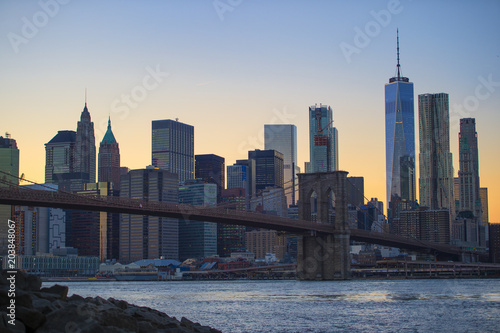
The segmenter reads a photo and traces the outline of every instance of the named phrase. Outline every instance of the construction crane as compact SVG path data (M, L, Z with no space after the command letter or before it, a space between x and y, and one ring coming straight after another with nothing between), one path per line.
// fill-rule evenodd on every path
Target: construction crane
M314 146L327 146L328 144L328 135L323 135L323 131L335 121L333 120L323 127L321 127L321 110L316 109L315 115L316 123L317 121L317 125L316 127L320 130L317 130L317 132L314 136Z

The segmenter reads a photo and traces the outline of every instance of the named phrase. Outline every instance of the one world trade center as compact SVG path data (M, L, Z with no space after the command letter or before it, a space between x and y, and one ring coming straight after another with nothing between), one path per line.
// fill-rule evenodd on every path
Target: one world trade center
M385 114L386 136L386 164L387 198L388 206L391 210L395 209L398 202L411 203L415 202L416 194L415 169L415 141L414 118L414 94L413 83L408 78L401 75L399 59L399 36L397 36L397 69L396 76L389 79L389 83L385 85ZM389 218L393 215L389 211Z

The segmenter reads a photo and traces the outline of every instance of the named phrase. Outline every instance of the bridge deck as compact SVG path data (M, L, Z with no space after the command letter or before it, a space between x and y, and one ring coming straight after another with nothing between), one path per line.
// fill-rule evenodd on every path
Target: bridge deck
M325 234L332 234L349 233L352 240L438 254L455 255L461 255L460 247L410 239L390 234L357 229L353 229L345 231L335 230L333 225L302 220L291 219L282 217L248 212L244 212L226 208L197 206L184 204L161 202L155 202L117 197L80 195L59 191L52 191L36 190L12 186L12 187L0 187L0 204L49 207L118 213L156 216L237 225L284 231L300 235L320 233Z

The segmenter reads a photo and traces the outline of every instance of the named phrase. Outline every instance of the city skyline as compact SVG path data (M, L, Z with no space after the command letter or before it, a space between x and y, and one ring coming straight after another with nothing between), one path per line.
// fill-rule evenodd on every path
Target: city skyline
M489 32L499 30L500 3L484 1L478 4L458 1L452 5L445 2L419 3L405 2L346 3L242 3L223 13L215 9L211 2L125 4L114 2L103 4L96 2L59 4L57 13L46 10L36 2L19 4L7 1L0 5L0 16L5 24L0 28L4 77L0 82L0 106L4 112L0 133L10 132L20 151L20 171L27 179L44 182L44 145L61 130L73 130L84 102L84 89L88 88L87 100L95 127L95 142L102 141L110 115L122 157L122 165L132 169L143 168L151 162L151 121L159 119L176 119L195 127L195 154L214 154L224 157L228 166L245 157L249 150L264 149L264 124L295 124L297 129L299 167L308 161L307 108L316 103L330 104L335 115L335 125L339 130L340 169L348 171L350 176L364 176L366 197L385 198L384 106L383 83L394 73L395 55L395 32L399 27L402 67L415 85L415 94L447 92L450 96L450 142L452 155L458 156L458 123L460 118L476 118L478 136L481 186L489 187L489 202L500 200L500 189L495 167L500 161L497 151L500 97L499 43L487 37ZM500 210L490 203L490 221L500 222ZM93 24L73 25L83 17ZM455 177L458 171L458 158L453 159ZM310 25L309 17L315 17L316 25ZM312 52L317 46L320 52Z

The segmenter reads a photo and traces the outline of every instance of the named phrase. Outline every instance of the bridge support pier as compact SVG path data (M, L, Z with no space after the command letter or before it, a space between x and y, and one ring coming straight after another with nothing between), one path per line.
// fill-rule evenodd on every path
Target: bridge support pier
M349 234L333 234L317 236L303 236L298 240L297 277L301 280L341 280L350 279L350 257Z
M326 224L333 224L333 234L318 234L302 236L298 241L297 276L299 280L342 280L350 278L350 234L348 226L347 193L347 172L343 171L299 174L299 218L305 220L311 220L314 213L316 222ZM335 217L332 222L333 213Z

